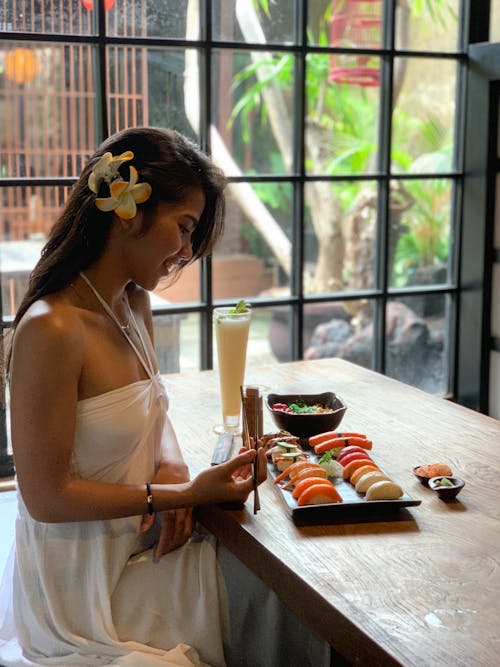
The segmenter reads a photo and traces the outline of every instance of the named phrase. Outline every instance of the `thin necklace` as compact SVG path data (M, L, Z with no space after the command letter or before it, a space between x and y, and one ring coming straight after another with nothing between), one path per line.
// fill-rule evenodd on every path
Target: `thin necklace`
M151 380L155 374L153 364L136 321L134 314L130 306L126 295L123 295L123 299L128 315L128 323L125 325L121 325L117 317L109 305L101 296L87 277L84 272L80 272L80 276L88 286L98 301L102 306L104 310L120 329L127 340L135 351L140 361ZM126 330L129 326L133 330L140 343L145 356L143 357L130 335Z
M127 321L123 326L116 315L114 315L116 322L123 332L129 334L131 329L131 312L126 299L123 295L122 299L125 310L127 314ZM103 306L100 295L97 294L94 287L85 274L81 272L82 277L96 297L100 301ZM76 288L72 282L69 286L75 291L78 296L80 296ZM106 305L110 308L108 304Z
M126 324L122 325L120 323L120 327L124 332L129 333L131 324L130 311L125 300L125 297L123 297L123 302L125 306L126 310L128 314L128 318Z

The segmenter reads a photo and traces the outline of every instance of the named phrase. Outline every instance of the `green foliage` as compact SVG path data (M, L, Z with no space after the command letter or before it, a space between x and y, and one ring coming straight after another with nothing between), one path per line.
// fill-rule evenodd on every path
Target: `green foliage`
M262 11L263 11L265 15L269 17L271 13L270 14L269 4L268 0L254 0L254 4L258 10L259 6Z
M290 55L271 54L269 57L249 64L233 75L232 91L237 97L230 116L229 127L233 126L235 120L239 115L244 139L247 144L251 141L252 133L252 116L256 111L260 112L262 121L267 120L267 110L262 98L262 91L271 84L276 84L285 89L290 87L293 79L292 64L292 59ZM267 67L266 77L259 79L256 75L256 71Z
M333 56L322 53L309 53L306 62L306 133L311 127L320 140L320 162L312 163L312 157L306 154L306 170L312 173L353 175L376 171L379 89L343 84L333 84L328 80ZM402 216L406 231L399 239L392 278L400 285L411 268L447 261L449 249L450 182L445 179L422 179L405 181L405 186L414 198L414 203ZM392 166L398 172L418 174L447 172L451 169L453 154L453 127L430 109L418 110L410 106L409 110L398 104L393 113ZM256 117L262 125L268 119L263 93L268 86L278 86L289 108L282 111L292 117L295 56L290 53L272 53L262 60L238 68L234 76L233 93L235 100L230 121L231 128L238 119L242 140L253 145L256 141ZM458 18L450 0L413 0L409 3L412 18L445 28ZM290 189L276 183L253 186L263 202L275 211L290 211ZM362 185L346 181L334 186L343 211L347 213L358 195ZM315 36L311 41L322 46L329 46L328 19L327 14L314 30ZM269 164L277 166L283 162L276 147L268 145L254 150L264 150ZM273 5L266 0L254 0L255 5L270 19ZM380 58L372 57L364 66L380 67ZM246 229L248 240L256 248L257 242ZM331 4L326 11L331 13Z
M447 262L449 253L449 243L450 229L449 225L451 182L447 179L421 179L405 182L405 186L414 199L414 204L403 214L402 223L408 230L401 237L398 244L393 269L393 283L397 286L405 284L408 273L418 267L434 265Z
M419 18L428 14L432 23L436 23L444 28L448 25L450 21L456 22L458 19L457 15L452 6L445 0L413 0L410 4L412 17L419 17Z

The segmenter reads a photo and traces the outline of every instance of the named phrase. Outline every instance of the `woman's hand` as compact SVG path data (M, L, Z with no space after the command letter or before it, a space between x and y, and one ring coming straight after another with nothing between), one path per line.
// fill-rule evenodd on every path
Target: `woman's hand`
M192 508L180 508L182 509L169 510L158 513L161 520L161 530L159 539L153 550L153 557L159 558L185 544L192 534L194 526L193 513Z
M161 523L161 530L159 539L153 550L153 554L156 559L168 553L185 544L192 534L194 526L193 513L192 508L180 508L178 509L167 510L158 513ZM156 475L152 480L152 483L171 484L184 482L189 480L189 473L187 467L173 466L165 463L160 466ZM155 515L144 514L141 525L141 532L145 532L151 528L155 519Z
M192 483L192 488L195 498L195 504L223 503L221 502L236 503L245 502L253 488L252 465L255 459L257 467L257 481L260 485L267 477L267 467L265 451L261 447L257 452L252 449L242 449L238 455L231 460L205 470L198 474Z

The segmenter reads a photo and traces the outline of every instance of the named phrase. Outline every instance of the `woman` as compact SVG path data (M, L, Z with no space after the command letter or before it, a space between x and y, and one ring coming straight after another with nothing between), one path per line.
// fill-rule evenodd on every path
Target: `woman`
M158 374L153 341L153 323L147 291L155 288L160 279L175 280L183 266L209 253L223 230L225 177L193 143L175 132L151 128L125 129L102 144L81 174L31 276L29 288L15 318L10 368L11 430L19 493L19 503L13 571L14 629L5 616L3 637L16 635L25 657L8 661L0 652L0 664L89 665L198 665L253 664L246 654L249 607L265 602L275 623L282 610L272 595L208 535L193 531L192 507L205 503L245 501L253 486L250 471L255 451L243 451L228 463L208 469L191 480L167 414L168 400ZM258 451L259 484L266 478L265 453ZM241 594L248 586L243 606Z

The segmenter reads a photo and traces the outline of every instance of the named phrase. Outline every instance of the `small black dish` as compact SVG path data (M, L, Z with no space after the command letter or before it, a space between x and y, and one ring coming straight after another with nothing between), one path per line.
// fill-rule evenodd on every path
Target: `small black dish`
M430 478L426 476L418 474L417 471L421 466L416 466L413 468L413 472L415 476L422 484L423 485L427 487L429 486L429 480Z
M269 393L266 398L266 405L276 426L281 429L287 431L292 435L302 438L307 438L314 435L336 429L340 424L347 408L341 398L332 392L324 392L315 394L287 394ZM320 405L330 409L330 412L303 414L274 410L272 406L278 403L286 404L295 403L307 406Z
M463 488L465 484L464 480L455 476L437 476L429 479L428 484L429 488L436 492L441 500L448 501L454 500ZM443 480L446 483L443 485Z

